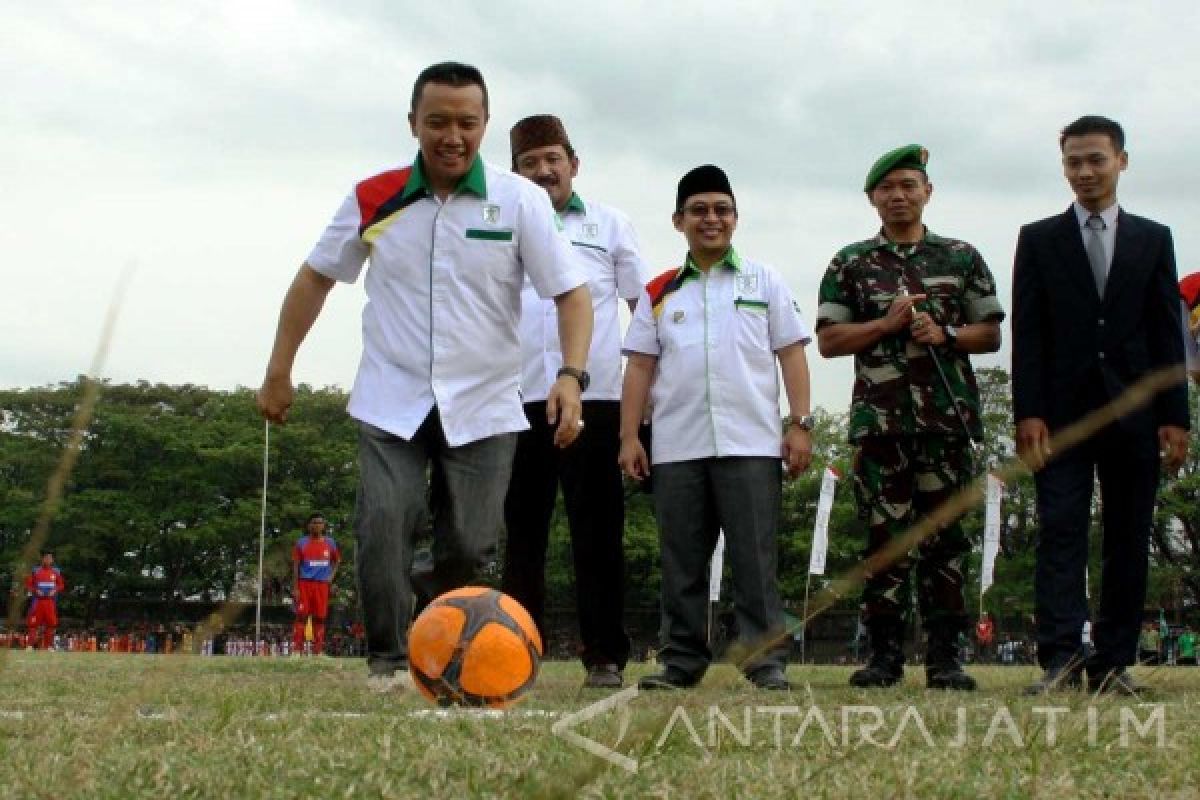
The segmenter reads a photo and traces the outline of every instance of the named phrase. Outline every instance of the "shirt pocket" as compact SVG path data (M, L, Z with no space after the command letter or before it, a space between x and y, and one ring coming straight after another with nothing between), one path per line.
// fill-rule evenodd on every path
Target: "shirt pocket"
M918 304L918 309L928 311L939 324L960 324L966 321L963 305L963 281L961 277L950 275L928 276L922 278L923 290L927 297L923 303Z
M886 316L887 312L898 293L894 291L874 291L863 295L863 310L865 318L869 320Z
M472 269L479 270L493 280L506 286L519 286L522 282L523 277L517 253L517 240L513 230L505 228L487 228L469 227L464 230L463 247L467 263Z
M747 363L753 364L770 362L773 357L770 340L769 313L769 304L765 300L739 297L735 299L732 319L736 344Z
M702 310L692 311L684 308L667 306L662 312L658 321L659 338L664 351L677 350L703 345L705 337L705 326Z

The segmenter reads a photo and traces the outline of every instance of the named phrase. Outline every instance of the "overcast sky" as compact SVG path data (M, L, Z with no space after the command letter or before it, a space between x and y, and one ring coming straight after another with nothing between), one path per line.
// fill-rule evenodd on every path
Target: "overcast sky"
M925 216L931 230L975 243L995 273L1006 309L1011 303L1011 259L1019 224L1064 210L1071 199L1060 171L1057 131L1084 112L1110 115L1126 126L1131 164L1119 187L1122 207L1172 226L1181 274L1200 269L1200 89L1200 6L1194 3L969 3L643 2L566 3L482 2L69 2L0 0L0 273L0 387L52 384L86 371L119 274L134 267L104 376L114 380L192 383L224 388L259 385L284 289L353 182L412 159L416 146L405 121L413 78L427 64L452 58L480 66L489 84L493 115L482 153L495 164L508 164L507 129L526 114L550 112L563 117L582 162L576 190L628 212L655 272L678 263L685 246L669 221L677 178L696 164L715 162L730 174L741 212L735 243L743 253L780 269L812 323L819 277L839 246L873 235L879 223L860 190L867 168L881 152L912 141L928 146L934 194ZM350 387L359 356L360 283L337 288L297 359L296 382ZM850 360L824 361L810 349L815 401L831 411L845 410L852 382ZM1008 365L1005 351L976 363Z

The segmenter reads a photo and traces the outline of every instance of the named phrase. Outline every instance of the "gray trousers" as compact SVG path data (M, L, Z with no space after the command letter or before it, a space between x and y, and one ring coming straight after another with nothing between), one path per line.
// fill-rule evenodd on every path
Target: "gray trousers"
M733 600L741 658L738 665L748 673L766 666L784 666L787 649L781 645L784 619L776 577L778 528L782 501L782 464L778 457L728 457L653 465L654 499L659 526L662 567L662 617L660 662L699 679L713 658L707 640L709 589L709 562L721 529L726 539L725 560L732 572Z
M413 592L410 574L416 536L432 510L433 524L434 590L437 594L472 582L478 569L495 556L517 434L502 434L457 447L447 445L436 408L409 441L365 423L360 423L359 442L360 477L356 506L356 579L365 626L368 670L385 675L407 667L407 635L413 611ZM427 474L431 464L439 478L430 509Z

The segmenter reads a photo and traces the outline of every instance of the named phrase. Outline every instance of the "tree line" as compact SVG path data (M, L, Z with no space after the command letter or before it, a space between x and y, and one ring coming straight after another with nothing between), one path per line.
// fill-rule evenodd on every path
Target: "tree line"
M191 602L251 601L255 596L262 495L264 428L250 389L221 390L140 382L102 385L100 401L51 526L49 542L70 584L62 611L91 622L106 603L140 601L169 607ZM271 426L264 565L265 603L278 605L291 590L291 547L310 511L321 510L327 517L344 555L334 602L353 608L353 515L357 473L357 429L345 412L346 394L339 389L301 385L286 426ZM31 565L21 558L45 498L47 480L60 459L84 385L84 378L54 386L0 391L0 580L20 582ZM831 516L825 576L812 576L812 592L860 561L865 532L855 510L844 414L817 409L813 469L785 486L778 570L785 604L798 612L803 600L822 469L830 465L841 475ZM1182 472L1161 485L1153 535L1149 606L1175 609L1194 607L1200 594L1200 447L1194 445ZM1024 474L1006 485L1001 549L984 608L1010 616L1032 612L1036 517L1032 477ZM657 608L659 585L657 531L650 497L630 482L626 492L627 608ZM1014 458L1009 377L1002 367L979 371L985 430L982 464L999 464ZM547 567L548 606L574 606L566 516L556 512ZM976 546L969 568L969 605L977 612L983 507L968 512L962 522ZM1089 574L1095 598L1100 572L1097 539Z

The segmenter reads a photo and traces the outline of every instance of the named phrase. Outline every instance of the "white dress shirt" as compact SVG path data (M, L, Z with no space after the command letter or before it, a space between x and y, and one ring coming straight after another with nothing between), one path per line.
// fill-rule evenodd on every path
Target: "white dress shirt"
M592 382L582 400L620 400L622 375L621 338L618 299L638 299L648 276L648 268L641 256L633 226L622 212L591 200L585 203L574 193L560 216L578 265L586 274L594 311L593 334L586 367ZM520 334L522 349L521 391L524 402L544 402L562 364L556 303L538 295L528 278L521 295L522 309Z
M624 352L651 355L658 359L651 389L653 436L651 462L657 464L715 457L744 456L781 457L782 433L776 351L797 343L807 344L812 338L787 287L771 267L741 257L731 248L724 261L703 272L690 263L659 276L643 291L625 339Z
M1092 235L1090 230L1087 226L1087 221L1094 213L1099 215L1104 223L1104 227L1100 232L1100 237L1103 244L1106 257L1106 276L1111 272L1111 268L1115 245L1115 239L1119 208L1117 203L1099 212L1091 212L1074 200L1073 205L1080 227L1085 249L1088 239Z
M418 160L410 167L386 172L362 182L352 190L307 259L318 273L343 282L354 282L369 257L365 287L368 300L362 313L363 351L348 408L353 417L409 440L436 404L448 443L455 446L528 427L518 392L520 291L526 276L540 295L553 298L585 282L544 190L522 177L477 160L453 193L443 202L429 191Z

